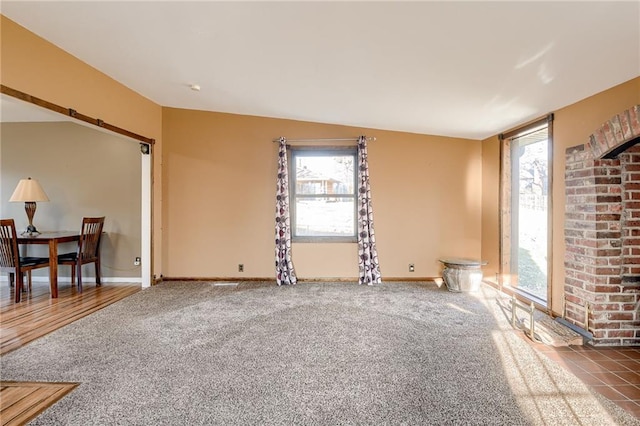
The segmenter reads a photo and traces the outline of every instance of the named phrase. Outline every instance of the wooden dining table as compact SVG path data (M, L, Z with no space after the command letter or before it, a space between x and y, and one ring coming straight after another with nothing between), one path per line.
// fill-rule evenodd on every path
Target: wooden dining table
M19 235L17 239L19 245L48 245L49 257L50 261L49 265L50 279L49 277L51 297L58 298L58 265L57 261L58 255L58 244L77 241L80 239L80 233L77 231L54 231L52 232L43 232L39 234L27 234Z

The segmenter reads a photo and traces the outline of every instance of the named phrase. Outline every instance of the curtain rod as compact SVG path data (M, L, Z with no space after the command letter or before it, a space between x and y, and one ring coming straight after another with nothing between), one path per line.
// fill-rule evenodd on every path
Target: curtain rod
M285 138L287 142L320 142L333 141L337 142L348 141L358 141L359 139L357 136L352 138L327 138L305 139L287 139ZM377 139L374 137L367 137L366 140L369 141L374 141ZM279 142L279 138L272 140L272 142Z

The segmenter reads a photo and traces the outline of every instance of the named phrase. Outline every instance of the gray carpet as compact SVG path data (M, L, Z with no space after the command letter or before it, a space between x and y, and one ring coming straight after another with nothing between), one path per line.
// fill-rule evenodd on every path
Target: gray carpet
M640 424L638 420L607 401L532 348L510 328L496 302L496 293L486 288L476 295L447 292L432 283L388 283L371 288L350 283L303 283L291 288L242 283L237 287L217 287L209 283L167 282L136 294L0 358L3 380L81 382L79 387L32 422L37 425L284 424L556 424L613 425Z

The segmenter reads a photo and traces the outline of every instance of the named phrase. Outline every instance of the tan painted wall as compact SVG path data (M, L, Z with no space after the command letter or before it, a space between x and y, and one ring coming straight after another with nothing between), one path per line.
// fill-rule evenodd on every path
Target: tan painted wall
M154 160L154 272L166 275L209 276L236 276L237 263L245 263L247 276L272 276L271 215L255 214L256 209L271 211L275 146L268 141L275 136L300 137L334 137L362 133L358 130L335 126L220 114L166 110L164 124L162 108L1 15L0 20L0 81L5 85L97 118L156 140ZM489 261L484 276L493 274L498 258L497 188L499 164L498 143L495 137L479 142L400 133L365 130L379 138L370 147L376 225L384 276L407 276L407 263L416 263L416 276L438 276L440 269L436 261L439 256L480 256ZM554 209L554 310L558 311L564 276L562 231L564 203L564 149L581 142L606 119L640 101L640 80L637 79L557 111L554 126L555 138L553 199ZM356 262L351 260L356 248L349 245L299 245L294 246L297 267L301 276L356 276ZM202 198L185 176L204 177L211 195L225 195L245 209L229 209ZM164 156L168 170L162 171L163 143L163 124L166 137L172 139L172 150ZM322 268L322 263L332 264L330 269ZM462 161L454 162L454 155L459 155ZM235 177L221 181L212 178ZM211 223L223 219L223 225ZM197 148L211 149L204 153Z
M485 279L494 279L496 275L500 270L500 265L499 246L500 242L499 227L499 215L500 201L499 197L500 177L500 144L497 136L482 141L482 217L481 221L482 233L481 256L483 260L488 262L483 271Z
M409 277L408 264L415 263L415 277L440 276L441 268L436 259L443 256L479 257L480 253L481 171L481 143L477 141L228 114L164 108L163 120L164 160L164 275L170 277L274 277L274 221L277 145L271 142L275 137L300 138L350 137L364 134L378 138L368 146L376 233L383 277ZM294 263L300 278L338 277L357 278L357 244L297 244L293 245ZM236 272L239 262L246 266L243 275Z
M565 199L564 171L565 165L565 152L567 148L587 142L589 136L607 120L616 114L626 110L635 105L640 104L640 77L619 85L556 111L553 126L553 176L552 193L553 215L553 249L552 260L553 264L552 283L552 310L559 315L562 310L564 279L564 221ZM483 208L482 231L483 235L482 256L487 259L498 259L499 240L498 215L496 204L498 197L499 167L500 160L498 137L493 137L482 141L483 159Z
M1 193L6 195L0 202L0 215L4 218L14 218L18 230L25 229L28 223L24 209L24 203L9 203L8 199L20 179L31 177L38 180L51 201L38 203L34 224L40 231L53 230L80 230L82 216L105 216L104 235L101 243L102 275L106 278L119 277L140 278L140 267L133 266L133 258L140 256L141 172L141 154L138 146L129 141L104 132L69 122L53 122L49 123L0 123L2 142L0 151ZM48 256L47 247L29 247L29 254ZM59 249L66 252L75 250L76 244L70 243ZM70 277L70 268L62 268L58 275ZM94 278L93 265L88 265L86 277ZM34 275L48 275L48 270L37 270Z
M2 84L59 105L72 108L83 114L103 120L108 123L156 140L154 151L153 216L154 264L154 272L159 275L162 270L161 260L162 224L161 208L162 180L161 166L162 146L162 111L160 106L142 96L8 19L0 14L0 80Z

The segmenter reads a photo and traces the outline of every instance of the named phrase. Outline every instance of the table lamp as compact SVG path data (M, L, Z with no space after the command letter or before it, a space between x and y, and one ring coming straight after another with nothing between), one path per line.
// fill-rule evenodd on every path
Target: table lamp
M20 180L13 194L9 200L11 202L25 202L25 210L28 218L29 224L26 230L22 235L27 234L31 235L39 233L33 224L33 219L36 209L36 202L50 201L49 199L37 180L32 179L30 178Z

